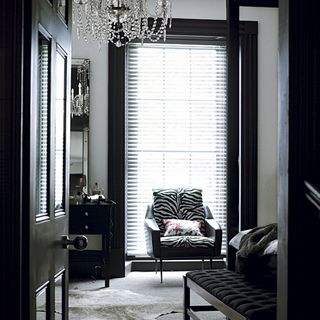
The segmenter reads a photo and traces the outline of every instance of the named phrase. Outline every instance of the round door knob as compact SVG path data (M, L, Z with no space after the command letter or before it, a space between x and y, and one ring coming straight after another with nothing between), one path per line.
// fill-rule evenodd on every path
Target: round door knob
M83 235L78 235L80 236L76 236L72 241L68 236L63 236L62 240L63 242L63 248L68 248L69 245L73 245L76 250L83 250L87 248L88 243L88 239L87 237Z

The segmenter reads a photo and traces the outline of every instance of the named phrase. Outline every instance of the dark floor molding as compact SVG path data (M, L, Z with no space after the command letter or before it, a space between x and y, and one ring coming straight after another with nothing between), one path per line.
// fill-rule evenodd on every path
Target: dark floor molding
M202 269L202 260L163 260L163 271L186 271L197 270ZM155 271L155 260L134 260L126 262L126 273L132 271ZM225 261L222 259L213 260L213 268L217 269L226 267ZM210 265L209 261L205 261L203 265L204 269L210 269ZM158 264L158 270L159 268L159 262Z

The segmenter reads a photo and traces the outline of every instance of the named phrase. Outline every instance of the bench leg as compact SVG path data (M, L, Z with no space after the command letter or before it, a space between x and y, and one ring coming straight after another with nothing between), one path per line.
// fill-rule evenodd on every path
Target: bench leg
M211 257L210 260L210 269L213 269L213 262Z
M187 279L184 275L183 279L184 289L184 320L190 320L190 316L188 314L188 310L190 307L190 289L187 285Z

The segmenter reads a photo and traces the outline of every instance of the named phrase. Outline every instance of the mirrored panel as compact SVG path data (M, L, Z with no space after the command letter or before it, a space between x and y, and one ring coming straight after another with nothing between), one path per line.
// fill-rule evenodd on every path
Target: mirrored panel
M48 316L49 314L49 305L47 299L47 293L48 289L47 286L46 286L41 289L39 289L36 293L36 320L45 320L49 318Z
M68 0L58 0L58 13L60 17L61 17L64 22L68 21L67 20L67 8Z
M66 96L65 92L66 88L65 84L66 70L66 58L63 54L58 51L56 61L56 93L55 116L55 212L63 211L64 207L64 178L65 144L65 116Z
M62 303L64 299L64 284L63 286L64 278L64 274L61 274L55 278L55 320L62 320L64 319L63 314L63 303Z
M48 215L48 196L49 174L49 142L50 122L49 124L50 102L50 73L51 57L50 53L51 49L51 42L43 34L39 32L38 39L38 118L37 149L37 196L38 208L37 217L45 216Z
M75 203L78 195L88 192L89 166L89 125L90 103L90 63L89 59L72 59L71 80L71 123L70 146L70 203Z

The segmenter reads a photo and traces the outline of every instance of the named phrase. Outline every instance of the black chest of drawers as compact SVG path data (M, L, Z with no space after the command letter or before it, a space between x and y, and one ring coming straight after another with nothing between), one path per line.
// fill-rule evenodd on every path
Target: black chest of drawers
M91 250L77 251L69 250L69 263L70 277L99 277L99 274L104 274L105 286L109 287L110 271L110 256L113 221L112 217L113 213L113 202L107 202L105 203L95 204L87 203L89 204L70 205L69 210L69 234L80 235L78 234L89 235L101 235L101 248ZM88 248L90 248L90 237L89 242Z

